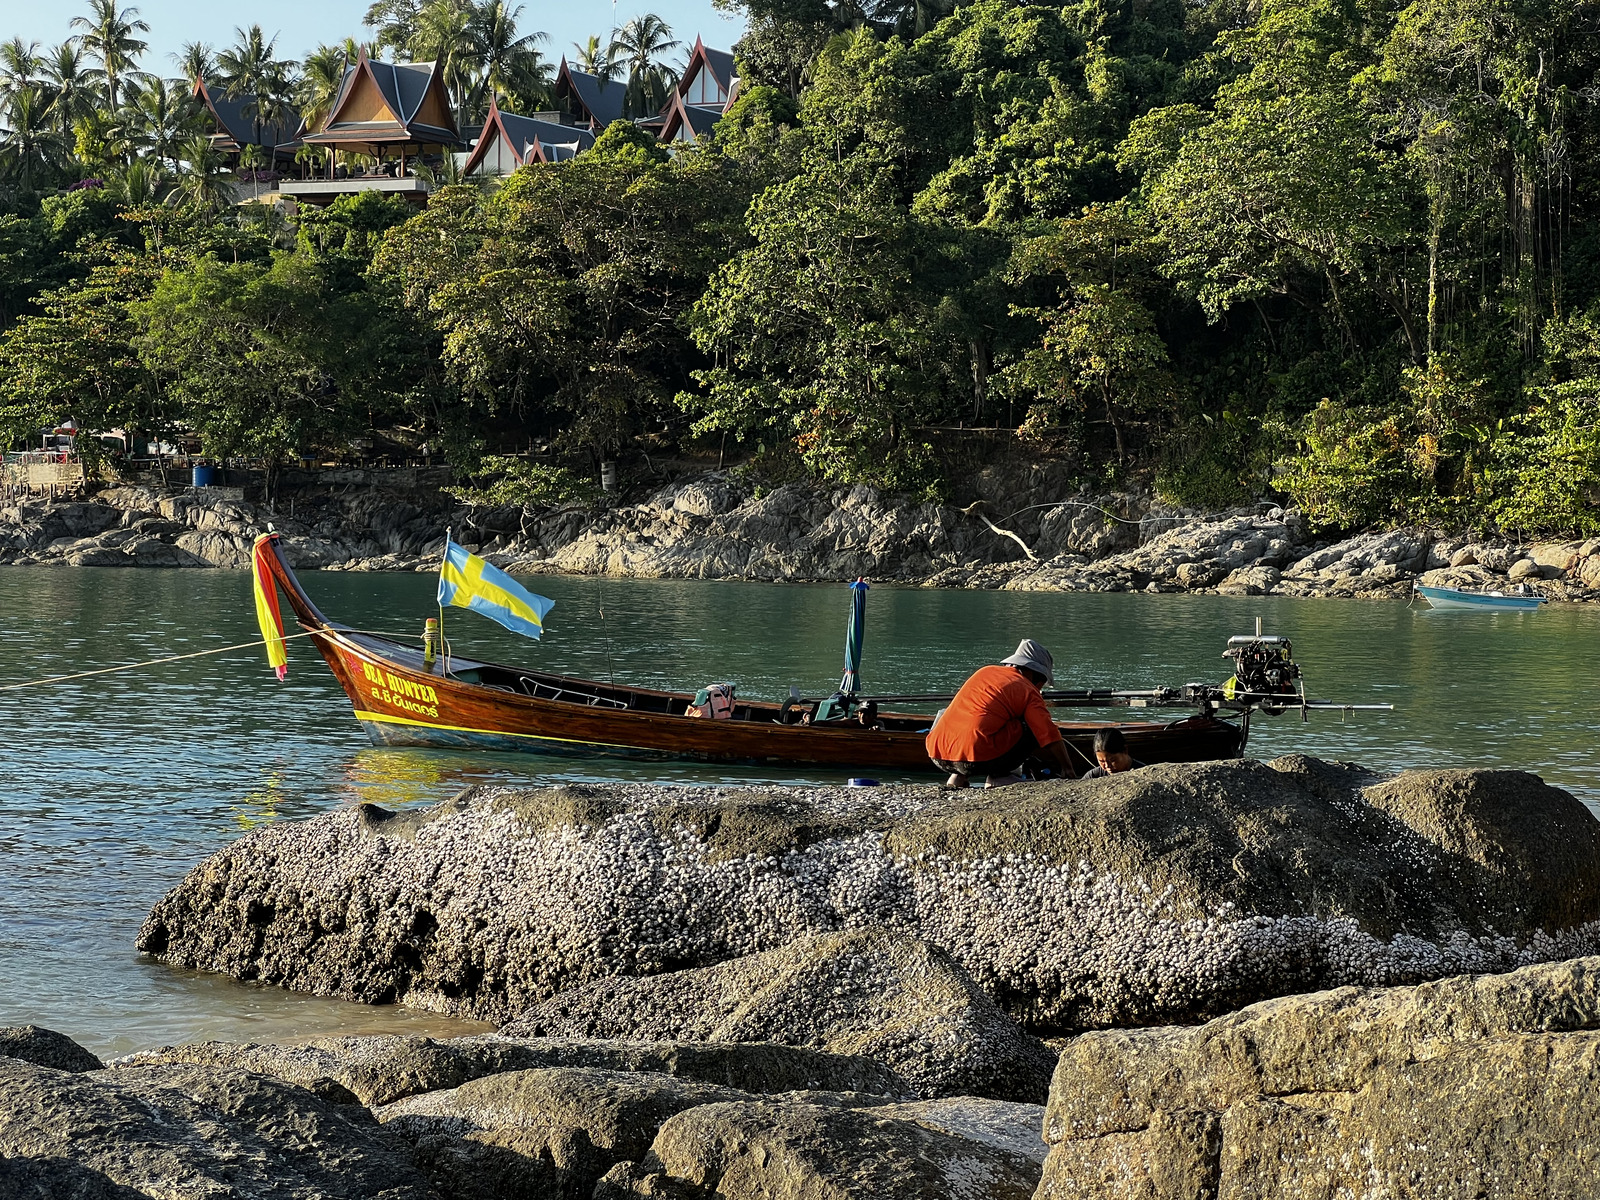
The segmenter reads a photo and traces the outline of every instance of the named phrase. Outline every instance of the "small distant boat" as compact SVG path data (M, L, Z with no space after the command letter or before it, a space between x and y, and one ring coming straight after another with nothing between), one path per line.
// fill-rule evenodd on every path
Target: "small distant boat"
M1413 590L1435 608L1446 609L1518 611L1533 611L1547 602L1546 598L1533 594L1518 594L1495 590L1472 590L1441 586L1416 584Z

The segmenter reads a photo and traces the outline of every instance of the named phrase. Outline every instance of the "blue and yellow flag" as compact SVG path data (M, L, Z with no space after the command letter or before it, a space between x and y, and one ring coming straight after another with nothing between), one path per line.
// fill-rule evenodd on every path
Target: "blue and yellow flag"
M438 604L467 608L496 621L512 631L536 639L541 638L543 618L555 604L550 599L531 593L484 559L468 552L465 548L448 539L438 589Z

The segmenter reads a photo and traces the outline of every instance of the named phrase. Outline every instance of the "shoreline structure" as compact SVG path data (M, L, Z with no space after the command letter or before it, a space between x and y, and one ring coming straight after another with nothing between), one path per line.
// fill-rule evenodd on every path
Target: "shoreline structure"
M439 1039L399 1035L317 1038L303 1044L199 1043L150 1049L105 1062L47 1029L0 1029L0 1194L102 1200L225 1192L302 1200L550 1200L925 1200L1191 1200L1196 1196L1588 1196L1600 1157L1600 956L1600 895L1600 822L1570 795L1519 771L1408 771L1392 778L1297 755L1271 761L1160 765L1105 779L1016 786L1000 798L920 787L872 789L615 785L472 789L427 809L396 813L370 806L260 827L205 860L150 911L139 946L164 962L317 993L492 1016L498 1033Z
M1216 513L1169 509L1145 495L1078 496L1037 502L1038 492L1014 483L964 507L892 499L869 488L787 484L766 491L728 472L687 479L663 487L640 503L546 509L463 507L438 490L398 492L371 485L306 491L286 503L259 505L215 489L107 488L83 500L22 500L0 509L0 565L248 568L252 539L270 523L280 531L297 570L436 571L445 528L455 528L462 543L511 573L810 582L863 577L908 585L1029 591L1104 591L1378 599L1408 599L1413 582L1450 586L1522 586L1554 602L1600 600L1600 538L1543 543L1482 539L1419 528L1369 532L1334 541L1311 536L1296 513L1264 504Z

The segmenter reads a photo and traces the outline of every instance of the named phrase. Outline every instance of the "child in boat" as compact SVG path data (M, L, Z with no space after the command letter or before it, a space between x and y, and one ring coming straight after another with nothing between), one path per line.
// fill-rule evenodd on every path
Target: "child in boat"
M966 682L929 731L925 743L931 762L949 775L945 787L966 788L972 775L985 774L988 788L1022 781L1018 771L1028 759L1039 755L1060 775L1072 776L1062 735L1052 720L1039 691L1053 676L1053 660L1048 650L1033 639L1023 639L1015 653L998 664L980 668Z
M1145 763L1132 757L1126 747L1126 743L1121 731L1115 728L1106 728L1097 731L1094 742L1094 750L1098 765L1085 773L1084 778L1097 778L1145 767Z

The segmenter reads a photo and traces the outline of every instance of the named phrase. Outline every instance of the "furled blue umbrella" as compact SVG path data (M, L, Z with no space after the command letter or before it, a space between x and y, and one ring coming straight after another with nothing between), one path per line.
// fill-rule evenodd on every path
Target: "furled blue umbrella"
M849 584L852 592L850 614L845 645L844 672L839 688L842 697L853 697L860 688L860 669L863 647L866 599L869 586L863 577Z

